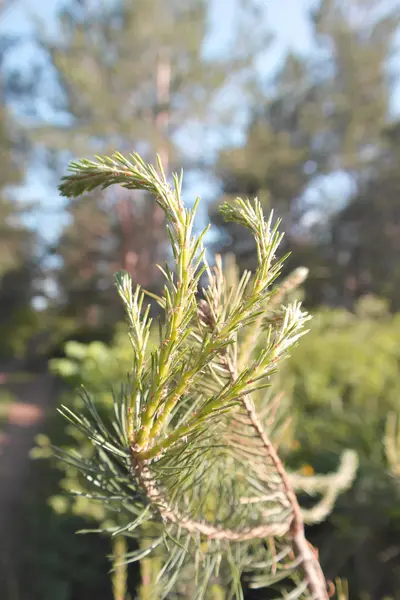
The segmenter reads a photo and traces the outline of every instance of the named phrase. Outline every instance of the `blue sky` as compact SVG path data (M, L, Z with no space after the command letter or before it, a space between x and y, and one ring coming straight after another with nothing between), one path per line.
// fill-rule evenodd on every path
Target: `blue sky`
M283 56L288 46L300 51L307 51L310 44L306 12L312 4L312 0L285 0L285 11L282 10L282 2L278 0L269 0L266 5L268 24L275 38L272 46L268 51L268 58L272 66ZM46 0L46 11L40 10L40 4L35 0L14 0L5 17L0 25L0 29L4 32L26 35L26 41L12 57L14 63L29 63L34 53L34 49L29 38L32 34L32 16L45 17L46 23L51 26L55 19L55 15L63 0ZM229 25L234 13L236 0L213 0L211 18L213 34L211 43L215 50L222 49L229 33ZM59 206L60 201L54 188L47 179L45 173L30 172L28 176L26 185L21 196L27 199L40 199L42 204L46 208ZM40 218L40 228L45 238L52 239L56 237L65 220L61 217L45 213ZM211 195L211 187L202 185L198 192L203 196ZM201 183L195 178L192 184L197 186ZM32 223L37 219L37 215L32 218Z
M266 70L273 68L289 48L305 54L312 48L312 44L307 14L311 7L315 4L316 0L260 0L267 13L267 23L274 36L274 42L268 50ZM14 0L0 26L2 32L23 34L27 38L25 43L14 57L14 63L28 63L35 52L29 38L32 33L32 23L31 16L37 15L44 18L44 11L37 8L41 4L34 0ZM217 51L223 48L229 34L229 25L232 20L237 0L212 0L211 22L213 34L211 43ZM23 196L28 199L39 198L44 207L58 207L60 202L55 189L46 178L46 174L31 172L28 176ZM47 239L54 239L62 226L64 219L45 213L40 219L41 231ZM42 0L46 5L45 18L48 25L52 25L57 10L63 0ZM325 187L325 193L330 193L333 189L341 191L346 195L346 181L330 177L327 181L319 183ZM396 113L400 112L400 88L394 95L393 109ZM197 192L206 197L211 195L212 186L202 186ZM391 5L399 0L387 0L387 4ZM192 185L198 186L200 182L193 179Z

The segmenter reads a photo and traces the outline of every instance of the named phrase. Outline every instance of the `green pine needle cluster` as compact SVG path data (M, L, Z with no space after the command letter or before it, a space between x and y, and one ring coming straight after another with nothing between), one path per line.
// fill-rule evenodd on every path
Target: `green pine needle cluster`
M314 550L305 539L303 521L319 521L329 513L338 494L350 485L357 467L354 455L347 453L337 474L308 479L287 472L276 451L274 409L268 389L280 362L306 332L305 326L310 318L298 302L282 305L286 289L305 277L300 270L280 287L272 287L281 272L284 259L275 258L282 236L272 216L265 220L260 202L239 199L220 208L225 219L242 225L251 231L256 243L258 262L254 275L246 271L234 286L227 281L220 260L213 269L207 264L203 242L207 229L196 235L194 221L198 198L191 210L181 201L182 176L174 175L170 186L159 160L158 171L135 154L127 158L116 152L112 156L71 163L71 173L63 179L60 189L64 196L75 196L114 184L151 193L164 212L174 263L160 268L166 280L163 292L159 297L133 286L128 273L117 273L115 282L129 321L133 365L123 388L114 394L114 415L107 423L98 413L94 402L86 392L82 392L87 414L74 414L66 405L60 412L92 441L96 452L90 460L54 449L59 456L80 469L90 489L87 494L118 513L120 525L107 532L114 536L129 536L141 541L139 549L124 557L127 563L153 556L163 557L154 590L158 597L172 597L185 579L193 583L193 599L207 598L208 588L221 581L232 598L243 598L242 583L245 578L252 587L274 586L286 598L328 599L328 589ZM148 296L160 305L159 344L156 350L147 349L152 324ZM295 488L323 497L318 505L304 514L295 497Z

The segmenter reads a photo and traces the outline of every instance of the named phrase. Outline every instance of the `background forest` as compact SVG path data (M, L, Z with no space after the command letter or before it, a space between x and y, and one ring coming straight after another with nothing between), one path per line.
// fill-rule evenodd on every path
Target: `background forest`
M109 384L117 385L129 368L130 352L113 273L125 268L135 282L156 293L162 284L156 264L167 261L167 237L160 209L143 193L114 188L64 201L56 189L70 159L108 153L137 151L151 163L159 152L167 172L185 169L184 194L187 204L202 196L199 230L208 219L213 225L207 237L210 263L217 252L231 265L233 255L240 270L255 268L255 248L240 228L220 220L217 206L236 197L259 197L266 211L273 208L286 234L281 252L292 252L285 268L308 267L309 275L297 293L314 316L311 329L275 381L290 407L292 417L284 449L287 464L309 474L334 470L343 447L357 450L360 466L353 488L340 497L328 521L309 528L308 537L317 546L327 576L348 579L350 600L400 600L400 88L399 55L400 7L397 0L174 0L48 0L41 4L26 0L0 1L0 514L0 599L11 600L123 600L116 577L110 579L107 555L122 550L104 537L74 535L76 530L94 526L105 517L97 505L62 495L77 473L52 461L26 461L36 435L35 457L47 456L48 435L59 445L84 444L55 413L60 402L76 404L75 388L82 383L98 394L98 404L110 405ZM131 598L147 599L145 569L156 568L151 563L129 569L128 586ZM247 598L263 598L263 594L247 591Z

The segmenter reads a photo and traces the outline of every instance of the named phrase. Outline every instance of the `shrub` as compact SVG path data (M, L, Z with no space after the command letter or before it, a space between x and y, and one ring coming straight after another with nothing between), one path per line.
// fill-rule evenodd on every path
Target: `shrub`
M396 415L400 415L400 381L398 376L400 360L400 314L391 315L383 310L376 310L378 304L371 305L371 299L363 299L355 315L343 310L322 310L315 314L310 332L299 347L293 350L291 360L286 362L280 374L281 382L291 399L292 433L297 449L288 449L287 456L292 468L310 465L318 472L328 472L345 446L357 451L359 459L358 476L352 488L339 498L335 508L325 524L310 530L311 539L319 546L322 562L329 577L339 574L349 580L350 598L381 598L391 595L397 598L400 582L396 541L400 533L400 487L396 459ZM387 454L390 448L394 450L391 456Z

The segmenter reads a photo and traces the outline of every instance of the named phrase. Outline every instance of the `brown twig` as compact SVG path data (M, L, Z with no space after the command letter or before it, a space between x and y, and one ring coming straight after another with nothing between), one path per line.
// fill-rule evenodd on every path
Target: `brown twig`
M299 560L308 584L309 590L312 594L313 600L328 600L327 584L318 560L313 552L312 548L306 539L304 529L304 525L300 506L283 464L275 448L264 429L258 417L253 401L249 396L245 395L241 399L242 404L247 413L250 422L262 443L264 449L268 458L272 460L275 468L281 479L288 500L291 506L293 516L290 528L290 534L295 555ZM226 365L234 381L237 377L236 366L226 357Z
M210 540L225 540L238 542L255 539L262 539L273 536L284 536L288 531L290 524L286 523L274 523L267 525L262 525L235 530L223 527L203 521L192 519L184 515L177 509L172 507L166 499L154 480L151 470L141 462L136 460L136 455L132 452L132 464L135 474L147 496L156 506L163 520L178 524L191 533L203 535Z
M301 560L301 566L308 582L309 589L313 596L313 600L328 600L328 595L324 576L318 561L312 551L305 537L303 520L300 507L295 494L291 486L282 462L258 419L253 403L249 397L243 397L242 401L250 420L258 434L268 455L272 460L277 471L280 476L293 512L293 517L290 530L295 556Z
M327 585L318 560L311 545L306 541L301 509L283 464L278 455L274 446L265 432L256 412L254 404L249 396L243 396L242 402L250 423L262 444L265 454L272 462L281 479L285 493L291 509L291 519L282 523L273 523L235 530L223 527L203 521L191 519L169 504L158 487L148 466L137 459L135 453L132 451L132 464L136 477L140 482L148 498L156 505L163 520L178 524L191 533L203 535L209 539L217 540L240 541L255 539L262 539L275 536L280 537L290 533L294 554L305 575L313 600L328 600ZM227 356L227 365L234 378L235 370Z

